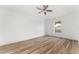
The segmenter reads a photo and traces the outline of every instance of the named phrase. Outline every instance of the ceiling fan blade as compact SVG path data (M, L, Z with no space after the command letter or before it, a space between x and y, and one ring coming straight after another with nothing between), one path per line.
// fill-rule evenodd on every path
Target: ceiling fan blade
M46 12L43 13L46 15Z
M47 6L43 5L44 8Z
M52 10L45 10L48 12L52 12Z
M46 5L46 9L48 6L49 5Z
M44 11L41 11L37 13L42 13Z
M39 10L43 10L41 8L37 7L35 7Z
M43 5L44 9L42 10L46 10L48 7L48 5Z
M45 8L46 10L48 7L48 5L46 5Z
M47 5L43 5L44 8L49 6Z

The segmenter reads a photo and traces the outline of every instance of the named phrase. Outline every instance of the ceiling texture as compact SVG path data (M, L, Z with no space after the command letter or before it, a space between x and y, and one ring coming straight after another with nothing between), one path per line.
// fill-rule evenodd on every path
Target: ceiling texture
M42 9L42 5L3 5L5 6L0 6L0 10L2 8L7 10L14 11L21 13L23 13L27 15L25 16L30 15L28 16L33 16L33 15L40 18L49 18L58 17L68 14L72 13L78 10L79 10L77 7L79 7L79 6L77 6L71 5L73 6L69 5L49 5L48 9L54 10L52 12L48 12L47 15L42 14L44 13L39 14L38 12L40 11L35 7L41 7Z

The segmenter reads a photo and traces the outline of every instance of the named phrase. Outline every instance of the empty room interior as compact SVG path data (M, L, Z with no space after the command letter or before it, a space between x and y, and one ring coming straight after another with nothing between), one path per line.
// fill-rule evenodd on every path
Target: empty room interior
M79 5L0 5L0 54L78 54L79 52Z

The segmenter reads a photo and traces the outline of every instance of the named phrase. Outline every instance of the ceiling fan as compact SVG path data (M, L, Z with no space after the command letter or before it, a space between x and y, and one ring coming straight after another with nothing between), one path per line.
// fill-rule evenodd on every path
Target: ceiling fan
M35 7L39 10L41 11L37 13L39 13L39 14L43 12L45 16L47 13L48 12L52 12L52 10L48 10L47 7L48 9L48 5L43 5L43 8Z

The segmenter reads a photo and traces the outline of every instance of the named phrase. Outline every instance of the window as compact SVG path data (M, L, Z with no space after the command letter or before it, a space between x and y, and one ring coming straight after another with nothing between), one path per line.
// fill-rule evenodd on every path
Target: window
M55 25L54 26L56 34L57 33L61 33L62 32L61 29L62 24L61 23L63 22L59 21L55 21Z

